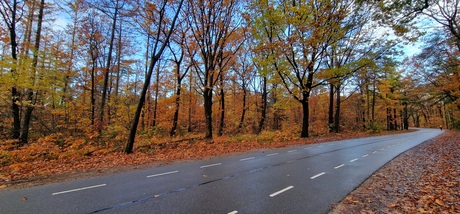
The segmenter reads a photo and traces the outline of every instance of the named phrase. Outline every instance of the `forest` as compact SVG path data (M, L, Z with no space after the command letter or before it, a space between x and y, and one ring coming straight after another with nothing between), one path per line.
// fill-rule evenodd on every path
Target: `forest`
M212 141L223 137L235 141L311 138L339 133L377 133L381 131L404 130L410 127L460 128L460 47L459 0L375 1L351 0L125 0L1 0L0 8L0 167L39 157L44 160L118 152L129 154L147 148L165 147L172 142Z

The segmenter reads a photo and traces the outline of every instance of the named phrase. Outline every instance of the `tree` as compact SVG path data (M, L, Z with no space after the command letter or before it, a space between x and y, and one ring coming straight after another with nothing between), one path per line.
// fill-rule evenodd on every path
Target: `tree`
M101 133L103 128L104 122L104 111L107 98L108 89L109 83L109 79L111 67L115 35L115 31L117 26L117 22L119 14L119 11L123 8L124 2L120 4L120 0L113 0L115 1L110 0L110 3L106 1L97 1L97 5L93 4L90 5L94 7L111 17L112 24L110 30L110 34L109 47L107 55L106 65L104 71L104 78L100 105L99 114L99 118L98 123L96 127L99 133ZM107 11L113 8L113 12Z
M150 56L150 62L147 74L146 74L143 86L137 106L135 114L132 120L129 137L125 149L126 154L132 153L139 120L143 106L145 101L146 95L154 68L168 44L175 27L184 0L180 0L177 4L170 4L167 8L169 1L165 0L159 2L161 6L158 9L156 4L152 3L146 3L147 5L145 13L149 19L145 20L148 25L145 26L148 34L154 33L153 37L155 38L154 47ZM172 17L168 17L168 10L171 9L174 13ZM153 24L155 31L150 30ZM154 19L155 16L159 19Z
M16 0L11 1L0 1L0 7L1 5L0 12L2 18L5 23L9 33L9 41L11 53L11 73L13 79L16 75L15 67L18 59L18 44L17 37L16 26L21 20L25 3L22 4ZM19 100L20 95L16 86L14 85L11 89L11 107L13 116L13 120L12 139L19 139L20 135L21 126Z
M24 116L23 125L20 137L20 145L24 145L24 144L28 143L29 134L29 130L33 109L34 111L34 106L36 102L36 97L39 91L33 91L35 90L29 87L27 95L28 105L25 112ZM40 49L41 34L42 28L45 1L41 0L39 6L39 11L37 23L37 28L35 36L35 42L33 52L32 68L33 76L35 80L35 84L40 81L38 76L36 75L37 71L38 57L38 53Z
M340 2L330 1L322 1L300 2L294 1L292 2L282 2L275 8L271 9L272 5L264 5L268 10L275 10L271 19L281 28L277 33L277 49L275 50L282 59L278 66L277 73L281 80L282 84L291 96L301 104L303 113L301 137L309 137L309 102L312 89L323 84L323 80L314 77L323 70L321 66L327 48L339 39L343 33L340 29L340 25L345 15L346 10Z
M234 0L201 0L195 1L189 0L186 9L187 22L190 28L194 41L190 43L197 46L198 52L197 56L193 60L201 88L204 101L205 123L205 129L206 133L205 138L212 139L213 135L212 130L212 110L214 89L217 83L222 77L224 71L222 66L229 57L228 53L224 53L228 48L231 38L236 32L238 24L235 20L238 14L238 1Z

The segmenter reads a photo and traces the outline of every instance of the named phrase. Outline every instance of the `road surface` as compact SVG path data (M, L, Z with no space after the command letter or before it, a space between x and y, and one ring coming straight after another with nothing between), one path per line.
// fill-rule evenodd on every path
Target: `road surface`
M327 213L333 205L339 202L374 172L401 153L417 145L442 133L442 131L434 129L421 129L415 132L393 135L338 141L319 144L260 151L241 155L182 163L148 169L64 182L23 189L0 191L0 213L151 213L281 213ZM21 200L24 196L28 200Z

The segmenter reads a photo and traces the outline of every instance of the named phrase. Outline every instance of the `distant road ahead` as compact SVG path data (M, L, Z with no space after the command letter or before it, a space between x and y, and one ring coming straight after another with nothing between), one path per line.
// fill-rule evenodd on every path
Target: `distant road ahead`
M46 185L31 188L7 191L0 191L0 213L150 213L298 213L327 213L333 204L337 203L383 165L401 153L442 133L439 129L421 129L418 131L409 133L331 142L250 153L242 155L176 164L160 167L123 173ZM20 199L27 196L27 200Z

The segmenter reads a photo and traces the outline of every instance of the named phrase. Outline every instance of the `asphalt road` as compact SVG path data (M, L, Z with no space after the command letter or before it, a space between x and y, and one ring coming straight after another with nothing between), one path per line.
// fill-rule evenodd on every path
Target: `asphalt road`
M0 191L0 213L171 213L327 213L333 204L337 203L363 182L367 178L386 163L401 153L417 145L442 133L439 129L421 129L418 131L409 133L331 142L272 150L268 150L228 157L182 163L142 170L52 184L25 189ZM27 196L27 200L20 199Z

